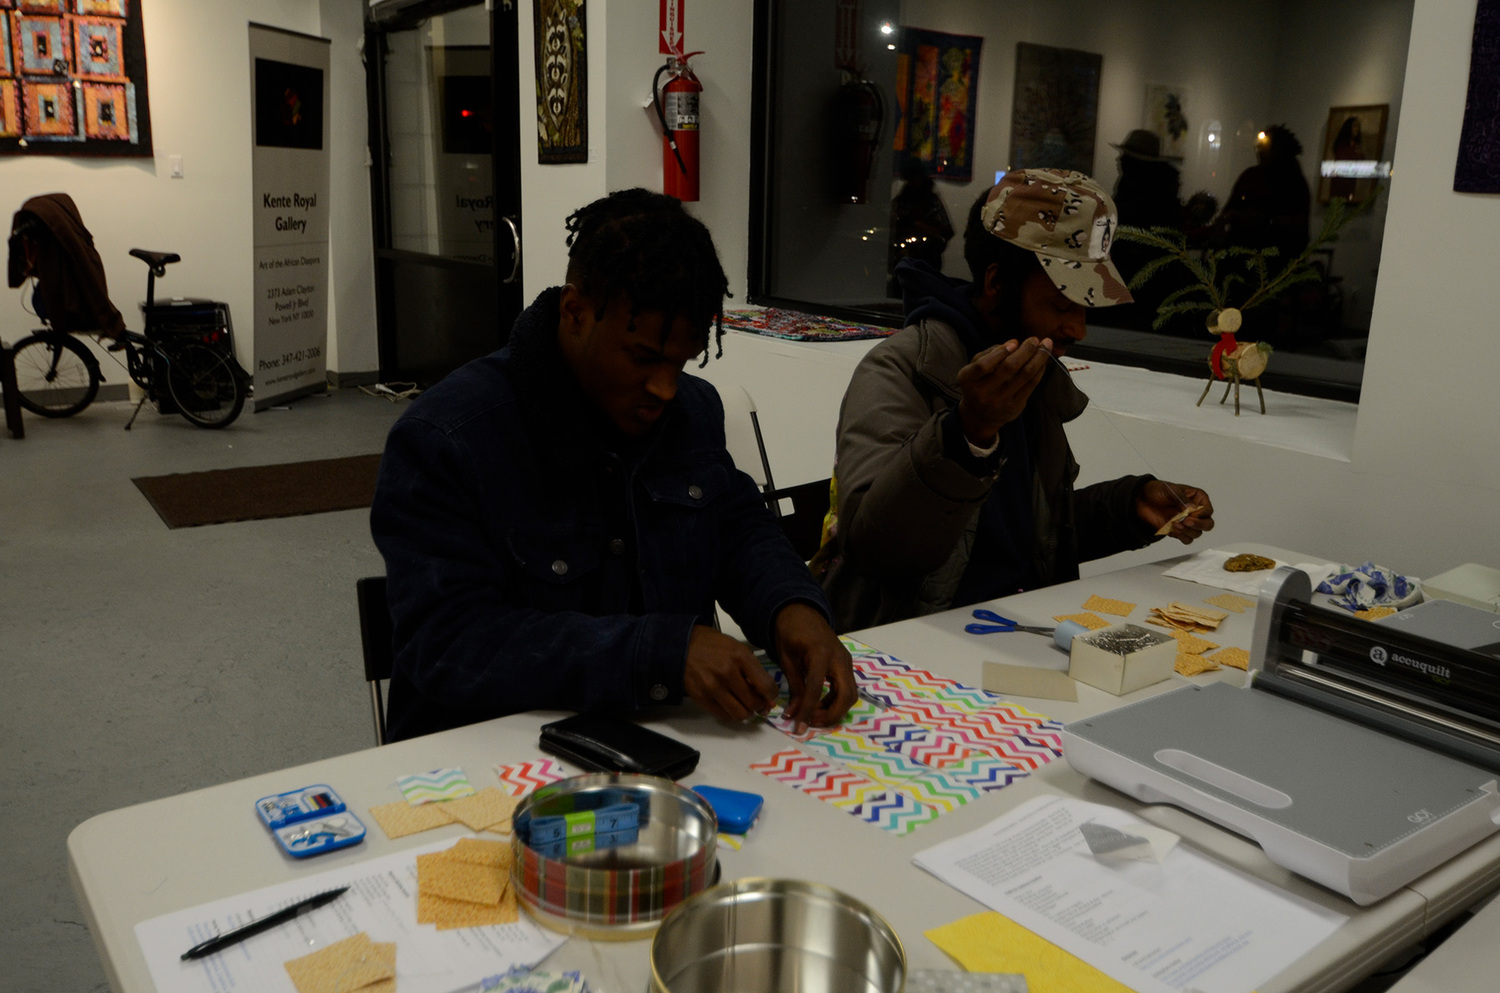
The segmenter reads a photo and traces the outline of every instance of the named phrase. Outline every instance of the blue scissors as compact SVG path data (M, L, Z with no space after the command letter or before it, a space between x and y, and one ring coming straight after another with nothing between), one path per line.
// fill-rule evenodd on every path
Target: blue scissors
M1003 617L987 609L980 608L973 611L973 616L979 620L987 623L970 623L965 626L965 632L973 634L1001 633L1019 631L1052 637L1056 628L1021 625L1014 621Z

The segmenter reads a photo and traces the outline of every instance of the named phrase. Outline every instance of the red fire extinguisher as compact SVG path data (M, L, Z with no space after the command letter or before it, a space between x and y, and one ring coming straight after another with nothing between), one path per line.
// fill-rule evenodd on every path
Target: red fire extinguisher
M653 99L657 115L663 130L664 193L686 202L699 200L699 155L700 99L703 87L686 60L702 52L690 52L683 55L670 55L664 65L658 69L653 80ZM670 76L664 86L660 85L663 74Z

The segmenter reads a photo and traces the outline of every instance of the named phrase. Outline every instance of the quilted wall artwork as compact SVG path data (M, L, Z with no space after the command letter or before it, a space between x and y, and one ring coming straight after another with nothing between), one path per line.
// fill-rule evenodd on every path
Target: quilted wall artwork
M152 152L141 0L0 0L0 154L28 155L150 156Z

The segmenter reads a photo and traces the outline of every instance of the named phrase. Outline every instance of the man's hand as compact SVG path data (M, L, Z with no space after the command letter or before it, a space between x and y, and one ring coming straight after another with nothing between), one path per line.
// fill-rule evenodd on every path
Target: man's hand
M784 715L795 721L795 731L800 734L810 724L827 727L836 724L857 700L857 689L850 656L821 613L807 604L792 603L781 609L774 620L774 634L779 662L790 686L790 700Z
M1000 428L1020 416L1031 394L1040 382L1050 359L1052 344L1050 339L1029 338L1023 342L1011 340L980 352L958 372L956 380L961 393L958 414L966 438L977 447L986 448L992 444Z
M1174 523L1168 534L1187 545L1214 527L1212 503L1207 493L1195 487L1155 480L1151 480L1143 487L1136 501L1136 511L1141 520L1155 532L1189 507L1198 507L1192 514Z
M742 643L710 627L697 624L690 635L684 674L684 688L687 695L717 719L730 723L740 723L753 715L767 713L778 698L777 686L750 649Z

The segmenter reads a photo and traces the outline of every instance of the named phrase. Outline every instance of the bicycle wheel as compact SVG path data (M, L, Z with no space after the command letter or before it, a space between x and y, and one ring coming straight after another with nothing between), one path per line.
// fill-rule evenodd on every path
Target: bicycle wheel
M85 409L96 397L102 377L88 347L68 334L59 332L44 332L29 336L18 342L13 350L19 403L26 409L41 416L52 418L69 417Z
M227 357L214 349L198 344L190 344L167 352L166 383L172 398L183 417L197 426L205 428L222 428L234 421L241 412L245 401L244 386Z

